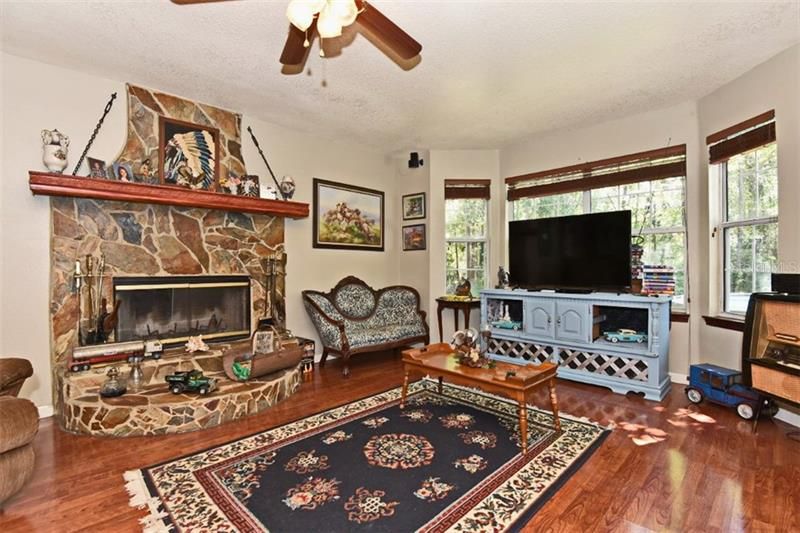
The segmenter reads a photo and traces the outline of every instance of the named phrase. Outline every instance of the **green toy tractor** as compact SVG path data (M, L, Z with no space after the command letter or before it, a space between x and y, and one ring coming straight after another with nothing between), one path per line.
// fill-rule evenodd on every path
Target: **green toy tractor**
M204 376L202 372L198 370L181 371L165 376L165 380L173 394L180 394L186 392L197 392L202 395L206 395L216 388L216 379Z

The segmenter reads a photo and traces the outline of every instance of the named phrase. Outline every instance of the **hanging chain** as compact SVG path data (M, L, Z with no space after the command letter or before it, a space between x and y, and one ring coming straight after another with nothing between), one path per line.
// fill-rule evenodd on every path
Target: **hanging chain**
M82 164L100 129L105 118L111 109L114 101L117 96L116 92L111 95L110 99L106 105L103 114L96 125L92 134L72 173L73 175L77 175L79 169Z
M282 191L280 186L263 151L260 146L251 127L249 125L247 129L249 133L253 142L259 153L268 170L277 189L277 193L280 195L282 200L287 200L286 194Z

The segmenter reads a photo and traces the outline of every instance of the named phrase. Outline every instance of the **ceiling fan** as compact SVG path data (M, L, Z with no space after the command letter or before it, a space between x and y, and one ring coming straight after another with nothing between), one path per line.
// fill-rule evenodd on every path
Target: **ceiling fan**
M422 45L415 40L372 5L365 0L291 0L287 9L287 16L290 22L289 32L279 61L287 67L302 68L307 58L311 43L317 35L322 39L335 38L341 35L343 27L356 23L374 37L393 54L405 61L413 60L421 53ZM172 0L173 3L183 5L225 1L229 0Z

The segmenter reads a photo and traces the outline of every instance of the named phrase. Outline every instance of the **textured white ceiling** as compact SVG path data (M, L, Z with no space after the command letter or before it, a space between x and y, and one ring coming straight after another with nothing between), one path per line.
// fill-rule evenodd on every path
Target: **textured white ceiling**
M2 1L2 47L8 52L205 101L289 127L362 142L390 152L410 148L494 148L546 130L604 121L701 97L800 40L800 2L684 2L548 3L513 1L421 1L374 0L375 5L423 44L422 62L411 71L402 70L359 34L340 56L323 60L313 51L307 64L313 74L283 75L278 61L288 26L284 13L287 1L244 0L182 7L165 0L115 1Z

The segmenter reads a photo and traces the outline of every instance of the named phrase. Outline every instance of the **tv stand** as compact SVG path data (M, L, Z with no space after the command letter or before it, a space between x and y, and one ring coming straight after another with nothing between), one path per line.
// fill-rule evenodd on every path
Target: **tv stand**
M588 294L487 289L481 292L481 321L491 325L491 336L487 342L487 353L494 359L520 364L551 361L559 364L558 377L607 387L616 393L643 392L647 400L661 401L670 389L668 365L670 312L670 297L662 296L644 298L638 295L596 292ZM619 329L632 329L648 336L640 342L609 342L602 333Z

